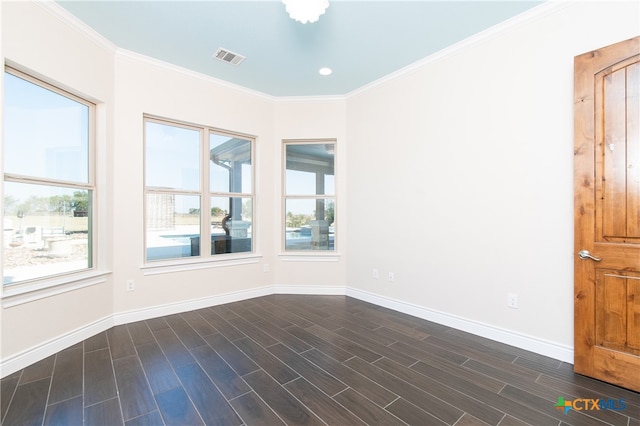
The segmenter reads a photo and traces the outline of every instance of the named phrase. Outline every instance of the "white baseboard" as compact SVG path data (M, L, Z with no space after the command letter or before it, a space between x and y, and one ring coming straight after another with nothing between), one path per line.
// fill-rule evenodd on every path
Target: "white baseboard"
M516 347L572 364L574 358L573 347L563 345L487 324L482 323L465 318L434 310L417 305L353 288L347 286L346 295L351 297L433 322Z
M197 299L180 302L114 314L114 325L120 325L183 312L244 300L274 294L274 286L266 286L257 288L228 293Z
M113 317L110 316L105 318L101 319L50 340L37 345L27 350L4 359L0 363L0 378L5 377L28 366L44 359L56 353L85 340L114 326Z
M274 294L287 294L310 295L346 295L346 286L321 286L299 285L276 285L274 289Z
M261 287L148 308L118 313L102 319L33 347L20 353L4 359L0 363L0 378L5 377L32 364L108 329L114 326L192 310L274 294L329 295L344 295L457 329L569 363L573 363L573 348L530 336L420 306L357 289L343 286L276 285Z

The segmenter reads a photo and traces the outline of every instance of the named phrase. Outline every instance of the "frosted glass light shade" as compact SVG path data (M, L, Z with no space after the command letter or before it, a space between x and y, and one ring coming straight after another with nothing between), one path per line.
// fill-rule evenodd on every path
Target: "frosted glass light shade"
M290 17L295 20L304 24L308 22L316 22L322 14L324 14L329 5L329 0L282 0Z

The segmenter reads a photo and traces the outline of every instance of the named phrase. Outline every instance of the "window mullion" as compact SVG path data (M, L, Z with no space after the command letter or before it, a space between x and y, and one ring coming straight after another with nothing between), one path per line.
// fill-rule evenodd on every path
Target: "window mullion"
M210 250L211 232L211 202L209 169L210 165L209 157L208 153L209 149L208 137L209 133L209 129L202 129L201 132L201 214L201 249L200 251L201 257L209 257L212 255Z

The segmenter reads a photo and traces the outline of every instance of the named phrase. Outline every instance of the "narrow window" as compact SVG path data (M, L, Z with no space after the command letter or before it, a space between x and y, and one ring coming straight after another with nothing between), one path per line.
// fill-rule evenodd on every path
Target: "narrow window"
M205 258L216 255L252 251L252 231L254 198L252 160L253 140L201 126L188 125L159 119L145 118L145 127L146 260L151 261L198 257ZM210 244L202 243L210 240Z
M4 170L3 255L3 283L7 285L90 269L93 265L92 239L94 218L93 203L95 196L93 160L93 128L94 104L8 67L5 71L3 164Z
M335 141L286 141L284 145L285 155L284 198L285 224L285 236L284 241L285 251L335 251L335 214L336 208L335 185Z

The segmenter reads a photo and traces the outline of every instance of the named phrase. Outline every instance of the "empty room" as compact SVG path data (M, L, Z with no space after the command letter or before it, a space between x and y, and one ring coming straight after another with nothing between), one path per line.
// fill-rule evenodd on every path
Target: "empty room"
M3 285L0 289L0 424L5 425L603 425L640 426L640 4L636 1L403 1L351 0L65 1L1 0L0 53L4 68L0 84Z

